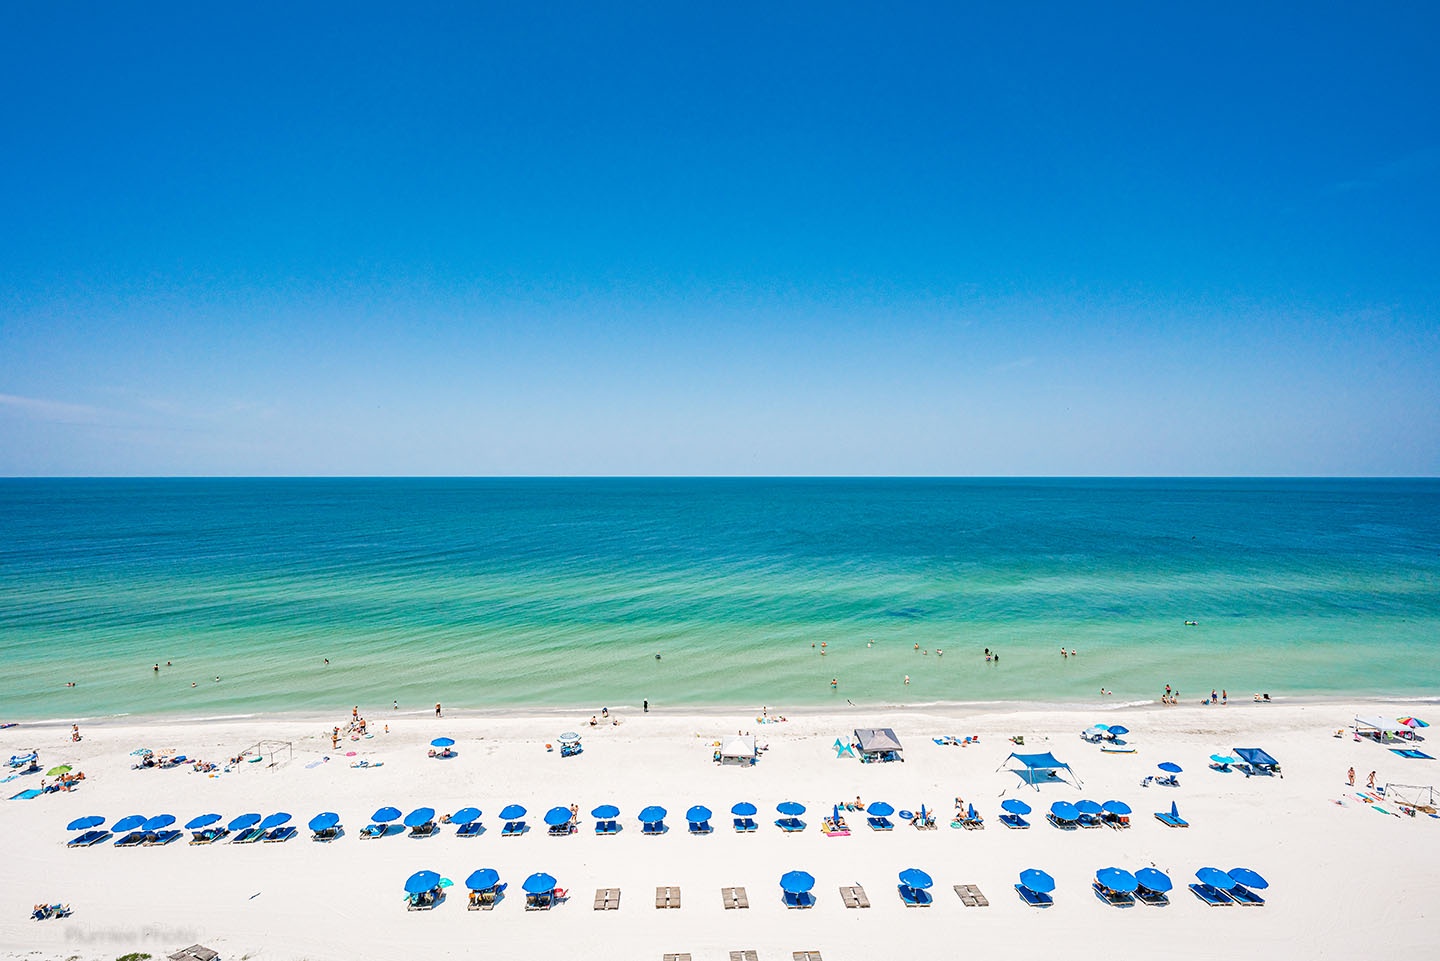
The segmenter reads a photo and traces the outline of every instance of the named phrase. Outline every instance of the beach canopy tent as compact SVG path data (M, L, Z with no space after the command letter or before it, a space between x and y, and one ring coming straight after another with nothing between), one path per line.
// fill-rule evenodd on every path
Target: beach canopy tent
M1279 762L1262 749L1256 748L1233 748L1234 753L1253 767L1275 769L1279 769Z
M1376 736L1392 735L1403 733L1410 734L1411 728L1397 720L1391 720L1379 717L1367 717L1355 716L1354 721L1355 731L1360 734Z
M889 728L880 729L855 729L854 734L860 750L862 757L869 756L882 757L893 752L897 756L903 749L893 730Z
M719 754L721 763L733 763L737 764L754 763L757 756L756 741L754 735L728 735L721 738Z
M1023 781L1038 789L1041 782L1060 778L1057 772L1066 771L1076 787L1084 787L1069 765L1058 760L1053 754L1047 752L1040 754L1024 754L1012 753L1005 759L997 770L1003 769L1013 758L1023 766L1019 770L1012 769Z

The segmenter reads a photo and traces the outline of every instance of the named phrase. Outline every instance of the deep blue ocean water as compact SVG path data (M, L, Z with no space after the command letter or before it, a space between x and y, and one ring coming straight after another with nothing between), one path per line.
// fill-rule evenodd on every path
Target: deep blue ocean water
M8 677L0 701L2 719L164 713L196 715L383 707L616 706L800 706L1006 700L1099 703L1154 698L1168 682L1194 698L1219 687L1248 700L1250 693L1440 695L1440 480L926 479L309 479L35 480L0 480L0 656Z

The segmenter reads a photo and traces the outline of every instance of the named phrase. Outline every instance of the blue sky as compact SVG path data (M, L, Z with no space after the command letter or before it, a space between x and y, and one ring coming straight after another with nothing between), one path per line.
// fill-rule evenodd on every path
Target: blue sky
M1440 473L1440 68L1431 48L1440 20L1436 6L1063 4L717 4L345 5L31 5L7 11L0 46L4 107L0 183L0 475L328 474L1435 474Z

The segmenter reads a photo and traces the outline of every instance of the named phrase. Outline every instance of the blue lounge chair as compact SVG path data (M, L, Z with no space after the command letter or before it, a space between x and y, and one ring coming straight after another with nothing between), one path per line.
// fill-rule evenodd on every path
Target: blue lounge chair
M806 827L806 822L797 817L784 817L776 820L775 823L784 833L795 833L804 831Z
M1135 903L1134 891L1139 887L1139 880L1128 871L1113 867L1098 869L1092 888L1099 899L1112 906L1123 908L1133 907Z
M75 848L92 846L112 836L110 831L102 829L92 829L85 832L67 842L67 847Z
M787 891L782 893L784 902L787 908L792 909L805 909L812 908L816 902L813 893L809 891L797 892L791 892Z
M456 836L465 838L478 836L485 831L479 819L482 812L476 807L465 807L453 813L450 818L451 823L456 825Z
M1040 908L1052 906L1054 902L1051 893L1055 887L1054 879L1044 871L1031 868L1020 872L1020 882L1014 886L1017 893L1028 906Z
M263 839L266 833L265 830L256 826L236 833L229 843L236 844L245 844L254 843Z
M1187 821L1179 816L1177 805L1173 801L1170 812L1156 812L1155 817L1168 827L1177 828L1188 828L1189 825Z
M181 830L171 829L156 831L150 833L146 838L144 842L145 846L163 846L173 842L183 836Z
M999 821L1008 828L1013 829L1030 829L1030 823L1021 816L1012 814L1004 814L999 817Z
M1226 893L1234 900L1242 906L1262 906L1266 903L1263 897L1243 885L1237 884Z
M930 906L933 902L933 897L930 892L919 888L911 887L901 884L898 889L902 901L908 907L917 907Z
M889 818L880 816L867 816L867 824L872 830L881 831L890 831L894 829L894 824Z
M667 813L665 809L657 805L651 805L643 809L638 816L642 824L642 835L649 836L656 836L664 834L668 829L664 823L664 819Z
M662 835L668 831L668 828L663 821L655 821L651 822L642 822L642 835Z
M455 833L457 837L477 837L484 833L484 828L482 823L478 821L474 821L458 826Z
M144 843L147 837L146 831L138 830L133 830L114 842L117 847L130 847L139 846Z
M501 837L513 837L522 835L528 831L528 826L524 820L517 820L515 821L507 821L502 829Z
M1062 830L1075 830L1079 825L1080 813L1074 804L1062 801L1057 801L1052 804L1050 812L1046 814L1046 819L1055 827Z
M1152 906L1163 906L1169 904L1168 891L1172 889L1173 883L1166 873L1147 866L1135 872L1137 883L1135 895L1140 902Z
M1017 884L1013 887L1028 906L1040 908L1053 906L1053 897L1048 893L1035 891L1022 884Z
M688 822L688 830L690 834L701 835L707 835L713 832L713 828L707 819L703 821L696 821Z
M1189 885L1190 890L1201 900L1209 906L1229 906L1236 903L1225 891L1210 884L1196 882Z
M757 821L750 817L735 817L733 821L734 830L739 833L750 833L756 831L758 827Z
M286 826L277 827L268 832L263 839L266 843L282 843L295 837L298 833L298 829L292 825L284 825Z
M1098 898L1111 906L1122 907L1133 907L1135 902L1134 893L1111 890L1095 880L1091 886Z

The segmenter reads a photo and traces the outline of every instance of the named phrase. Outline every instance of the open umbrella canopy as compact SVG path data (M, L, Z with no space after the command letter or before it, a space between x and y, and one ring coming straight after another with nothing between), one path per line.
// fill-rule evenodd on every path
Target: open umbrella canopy
M1094 732L1105 732L1109 730L1109 725L1101 723L1097 723L1090 726L1089 731Z
M1030 805L1019 799L1012 798L1002 801L1001 806L1003 810L1010 814L1022 816L1031 813L1032 809Z
M806 809L804 805L793 801L786 801L777 805L777 811L781 814L789 817L793 817L801 815L805 813Z
M558 826L568 823L571 819L571 815L568 807L560 806L556 806L548 810L544 816L544 821L547 825L554 826Z
M155 832L168 828L175 823L177 817L167 814L161 814L147 819L142 826L141 829L147 832Z
M1170 891L1173 887L1173 882L1163 871L1150 867L1145 867L1134 873L1139 884L1149 890L1163 893Z
M141 756L153 754L152 750L148 748L139 748L132 751L130 756Z
M1428 728L1430 725L1422 719L1415 717L1398 718L1399 723L1405 724L1406 726L1422 728Z
M422 807L414 810L405 816L403 823L407 827L414 828L423 826L434 820L435 814L435 809L428 807Z
M1138 888L1139 884L1136 876L1125 870L1115 867L1108 867L1097 870L1096 879L1103 887L1113 891L1126 892L1133 892Z
M258 824L262 820L262 816L257 813L246 813L232 819L228 826L228 830L232 831L243 831L251 828Z
M1182 773L1182 768L1174 762L1166 761L1157 765L1158 769L1164 772L1174 774Z
M574 732L565 732L560 734L558 739L562 744L579 742L581 738L579 734Z
M463 825L472 823L480 818L482 813L480 809L472 806L462 808L452 814L451 821L454 824Z
M1079 811L1075 804L1064 801L1057 801L1051 804L1050 812L1059 820L1071 821L1077 820L1079 816Z
M371 816L374 822L383 824L401 818L401 812L398 808L391 806L387 806L379 809Z
M915 868L908 868L899 872L898 878L901 884L907 887L921 889L928 889L934 884L930 875L922 870Z
M530 894L543 894L553 891L556 886L556 879L547 873L538 872L531 875L524 881L522 886L524 891Z
M1268 881L1256 872L1248 868L1238 867L1229 869L1226 873L1234 881L1249 888L1262 889L1268 888Z
M104 823L105 819L103 816L90 815L78 818L70 822L67 826L67 830L73 831L90 829Z
M870 803L867 809L868 814L878 817L889 817L895 813L895 809L889 803L880 801Z
M323 812L315 816L309 821L308 826L310 830L316 832L328 830L339 824L340 818L338 814L333 812Z
M221 820L221 815L214 813L206 813L193 818L185 824L185 830L197 830L202 829Z
M639 815L639 819L645 824L657 823L663 820L667 813L665 808L657 805L651 805L643 809Z
M1118 816L1125 816L1131 814L1132 810L1129 805L1124 802L1116 800L1107 800L1102 806L1104 812Z
M46 774L47 777L57 776L69 773L73 768L69 765L60 765L50 769Z
M430 742L431 746L435 747L444 748L452 747L456 743L453 738L445 737L437 737Z
M1103 807L1099 803L1092 800L1085 799L1075 803L1076 810L1085 815L1097 815L1103 813Z
M743 817L753 817L757 812L757 808L753 803L747 802L740 802L732 806L731 813L736 816Z
M292 816L286 812L276 812L266 817L259 825L263 830L268 830L285 825L291 820Z
M1200 882L1225 890L1235 887L1236 881L1225 872L1217 868L1211 867L1203 867L1196 871L1195 875Z
M125 832L133 830L144 824L147 819L145 815L130 815L121 818L112 826L111 830L117 832ZM256 814L256 821L260 817Z
M1027 869L1020 872L1020 882L1025 888L1038 893L1048 893L1053 891L1055 887L1055 880L1044 871L1037 869Z
M780 885L784 891L791 893L802 893L810 891L814 887L815 880L813 876L807 872L796 870L783 874L780 879Z
M476 869L466 880L465 884L468 889L482 891L487 890L495 886L499 880L499 873L493 868Z
M405 883L404 889L407 894L420 894L433 890L438 887L441 879L439 873L429 870L421 870L410 876Z
M686 820L691 823L696 823L708 821L712 815L711 809L702 805L694 805L686 813Z
M508 821L523 818L526 814L526 809L523 805L515 804L511 804L504 807L500 813L500 817Z
M597 819L608 820L613 819L618 817L620 812L618 807L612 804L608 804L599 806L591 811L591 815Z
M1239 763L1238 759L1225 755L1213 754L1209 757L1211 761L1221 765L1230 765Z
M1113 725L1108 728L1108 732L1112 735L1117 736L1121 736L1129 733L1129 729L1122 725Z

